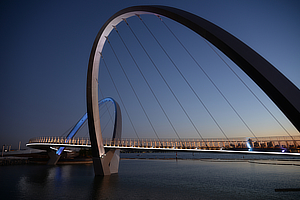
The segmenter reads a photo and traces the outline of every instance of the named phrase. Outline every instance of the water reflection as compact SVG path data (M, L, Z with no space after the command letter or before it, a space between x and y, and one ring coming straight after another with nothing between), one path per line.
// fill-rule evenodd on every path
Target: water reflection
M117 188L119 182L119 178L118 174L114 174L110 176L99 177L101 176L94 177L91 194L90 199L105 199L114 198L112 199L118 198L114 195L116 195L114 188ZM120 196L119 198L121 198Z
M65 188L64 183L69 175L70 168L67 166L46 166L43 165L39 166L22 166L24 167L21 172L22 173L18 181L17 186L20 193L20 198L33 199L38 199L42 198L49 199L52 197L56 196L57 193L62 192L62 188Z
M300 192L275 192L275 188L300 188L300 167L291 165L272 165L249 163L244 160L237 161L205 160L154 160L140 159L138 160L121 160L119 174L105 177L94 177L93 165L59 165L54 167L42 165L28 165L1 167L0 174L0 181L2 186L0 189L1 199L81 199L181 199L250 199L250 197L256 199L298 199Z
M57 198L63 196L67 198L92 199L109 199L114 198L114 188L118 187L119 177L117 174L109 176L101 177L95 177L93 173L93 167L90 165L80 165L76 166L68 165L62 166L56 166L52 167L48 166L30 166L33 170L25 170L18 180L17 187L20 193L19 197L29 199L52 199Z
M56 167L52 167L44 166L42 167L32 166L33 170L24 170L18 182L18 187L21 197L33 197L38 195L38 193L44 194L48 192L48 184L50 184L49 177L52 177L51 173L53 173L53 169Z

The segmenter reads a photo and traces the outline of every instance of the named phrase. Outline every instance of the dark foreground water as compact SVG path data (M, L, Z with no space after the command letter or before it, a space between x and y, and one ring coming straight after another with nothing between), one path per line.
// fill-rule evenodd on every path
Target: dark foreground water
M36 165L26 165L4 166L0 167L0 199L82 199L296 199L300 199L300 191L288 192L275 192L275 189L282 188L300 188L300 166L290 165L282 165L250 163L246 160L214 160L206 159L202 160L197 159L178 160L132 159L124 159L120 161L119 174L106 177L94 177L93 166L81 164L79 165L60 165L56 166ZM159 158L166 157L174 157L174 154L134 154L122 155L122 157L139 157L139 156ZM185 157L194 157L191 153ZM184 158L185 156L181 154L177 156Z

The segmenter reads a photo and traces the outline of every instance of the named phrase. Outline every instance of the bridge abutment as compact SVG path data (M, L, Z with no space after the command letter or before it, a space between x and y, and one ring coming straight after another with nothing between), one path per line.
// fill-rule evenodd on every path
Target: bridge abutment
M103 140L100 125L100 119L99 112L97 112L94 118L89 116L88 120L89 126L94 126L94 121L96 117L98 132L93 129L89 131L91 141L91 145L93 157L94 169L95 175L98 176L110 175L118 172L120 156L120 149L108 149L110 148L104 149ZM110 98L105 98L99 102L99 105L105 102L110 101L115 105L114 127L112 139L113 143L121 139L122 129L122 119L121 112L120 108L118 104L114 99ZM100 110L97 107L96 111ZM96 105L98 106L98 101Z
M100 157L93 157L94 171L96 176L102 176L109 175L113 174L118 173L119 164L120 154L120 150L110 149L104 155Z
M61 156L62 155L57 155L55 150L50 150L52 149L48 150L48 154L50 158L47 163L47 165L56 165Z

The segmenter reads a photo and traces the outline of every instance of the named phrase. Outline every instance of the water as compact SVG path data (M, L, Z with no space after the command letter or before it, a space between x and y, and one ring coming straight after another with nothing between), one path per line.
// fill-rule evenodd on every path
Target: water
M26 165L4 166L0 167L0 180L1 186L0 191L1 199L112 199L300 199L300 192L275 192L275 188L300 188L300 166L290 165L275 165L250 163L246 160L233 160L189 159L181 160L167 159L173 157L174 153L166 154L158 153L156 154L122 154L122 157L136 157L161 158L165 157L166 159L122 159L120 162L119 174L106 177L94 177L93 167L91 164L47 166L45 165ZM186 158L191 157L195 158L208 157L209 155L178 154L178 157Z

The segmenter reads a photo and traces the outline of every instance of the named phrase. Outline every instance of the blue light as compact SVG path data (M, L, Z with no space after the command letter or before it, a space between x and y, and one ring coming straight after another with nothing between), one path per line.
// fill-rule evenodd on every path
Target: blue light
M75 126L68 135L66 140L65 143L68 143L70 139L74 138L73 137L79 129L87 119L87 112L77 123ZM57 155L61 155L61 154L65 148L66 147L60 147L56 152Z
M248 150L248 151L252 151L253 146L252 145L252 140L249 138L246 143Z
M57 155L61 155L61 154L65 147L60 147L56 152Z
M75 126L68 135L65 141L65 143L68 143L70 139L72 139L76 133L83 124L87 119L88 117L87 112L77 123ZM114 111L116 114L116 105L113 99L109 97L105 98L98 102L99 104L100 105L108 101L112 101L110 102L114 103L115 107L115 111ZM57 155L61 155L61 154L65 148L66 147L60 147L56 152Z
M248 149L251 149L251 144L250 146L249 142L246 143Z

